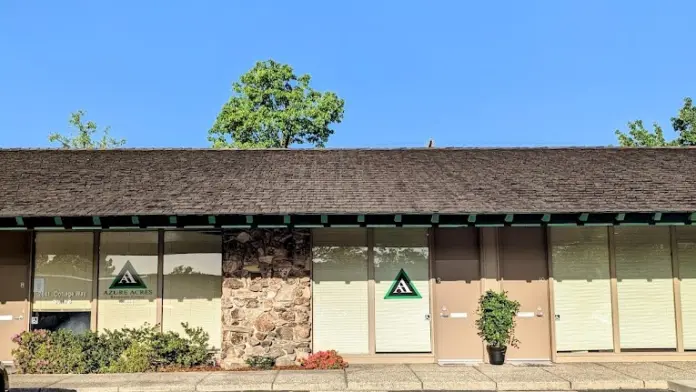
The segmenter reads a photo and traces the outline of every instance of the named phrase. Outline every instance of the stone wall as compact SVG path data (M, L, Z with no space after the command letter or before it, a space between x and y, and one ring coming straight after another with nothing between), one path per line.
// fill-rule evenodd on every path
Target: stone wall
M311 285L310 281L311 255L310 230L270 229L246 229L223 232L223 267L222 322L223 337L221 357L223 367L228 368L243 365L246 358L257 355L275 357L277 365L292 365L307 355L311 349Z

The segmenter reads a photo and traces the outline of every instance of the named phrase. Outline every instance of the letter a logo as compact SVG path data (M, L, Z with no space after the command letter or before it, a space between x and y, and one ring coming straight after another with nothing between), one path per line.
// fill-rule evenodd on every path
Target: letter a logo
M147 287L138 274L135 270L130 261L127 261L125 265L117 275L111 284L110 289L146 289Z
M420 294L404 270L405 269L401 269L386 294L384 299L418 299L422 298Z

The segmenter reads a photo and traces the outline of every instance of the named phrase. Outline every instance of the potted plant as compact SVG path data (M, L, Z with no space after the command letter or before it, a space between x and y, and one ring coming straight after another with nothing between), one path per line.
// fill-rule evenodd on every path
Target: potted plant
M494 365L502 365L505 360L505 354L508 346L517 347L519 342L514 336L515 322L515 317L520 307L519 302L508 298L506 291L498 292L489 290L480 297L477 313L479 317L476 321L476 325L478 329L478 335L486 342L490 363Z

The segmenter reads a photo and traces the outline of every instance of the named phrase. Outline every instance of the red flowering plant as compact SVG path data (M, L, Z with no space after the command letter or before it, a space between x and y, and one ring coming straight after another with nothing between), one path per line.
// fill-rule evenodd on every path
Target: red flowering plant
M327 351L320 351L310 355L300 363L306 369L342 369L347 367L348 363L334 350Z

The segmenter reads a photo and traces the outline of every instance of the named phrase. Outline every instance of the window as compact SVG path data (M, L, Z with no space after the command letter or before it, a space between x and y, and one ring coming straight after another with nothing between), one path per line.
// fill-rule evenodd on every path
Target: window
M137 328L147 324L151 326L156 324L157 320L156 311L158 256L158 232L102 232L100 238L98 324L100 330L108 329Z
M90 330L91 306L93 291L93 242L94 234L89 232L79 232L62 233L42 232L36 234L35 243L35 269L33 291L33 310L37 323L32 324L32 328L53 330L60 329L70 329L76 332Z
M620 346L622 350L674 350L676 346L676 334L669 229L665 227L616 227L615 232L615 251L618 295L620 335Z
M221 235L217 233L173 231L165 233L164 266L163 311L162 326L165 331L169 330L184 334L182 322L188 323L190 327L200 327L210 335L210 345L214 348L220 349L221 339L221 308L222 272Z
M613 351L613 339L608 234L607 227L554 227L550 233L552 265L554 278L554 292L556 340L556 349L561 352L584 351Z
M343 354L365 354L369 352L368 309L367 231L363 229L321 229L313 231L313 326L314 332L313 343L315 351L335 349Z
M429 271L427 236L425 229L413 229L397 228L395 229L374 229L375 303L375 335L376 351L381 353L398 352L431 352L430 328Z
M696 350L696 227L692 226L676 227L677 256L679 263L679 277L680 281L682 318L683 330L683 340L685 350Z

